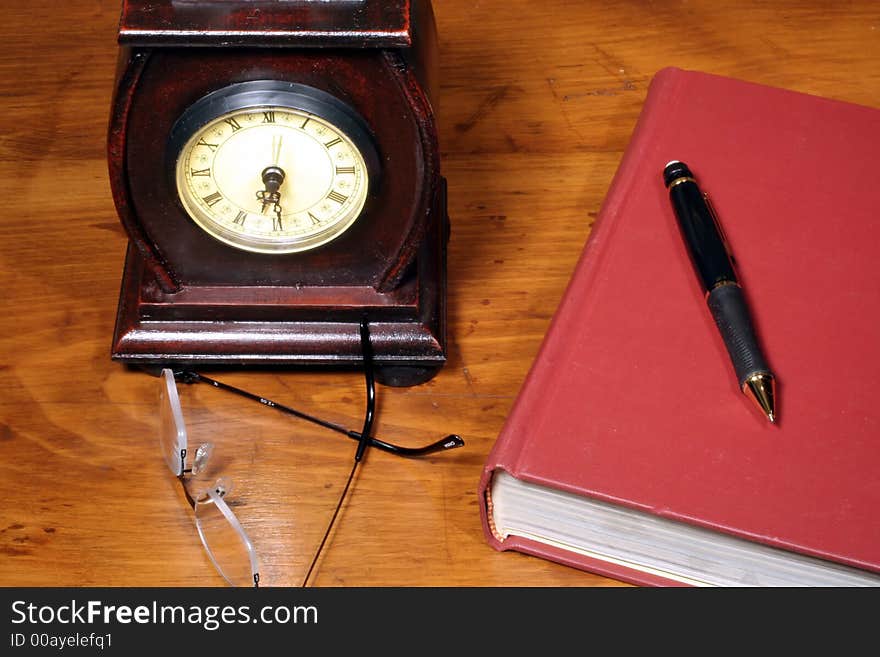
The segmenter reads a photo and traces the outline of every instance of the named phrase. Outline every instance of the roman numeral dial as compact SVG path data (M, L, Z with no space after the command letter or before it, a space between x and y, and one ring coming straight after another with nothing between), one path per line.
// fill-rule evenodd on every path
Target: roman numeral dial
M336 239L355 225L363 211L369 190L370 175L361 147L363 137L354 138L326 116L279 104L270 106L253 106L209 117L195 129L179 152L176 167L176 184L181 207L193 222L209 236L235 248L266 254L293 253L315 248Z

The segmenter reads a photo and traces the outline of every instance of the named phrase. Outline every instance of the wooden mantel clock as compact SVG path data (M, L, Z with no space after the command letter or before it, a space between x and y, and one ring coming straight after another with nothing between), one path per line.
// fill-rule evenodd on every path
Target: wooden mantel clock
M449 230L444 179L440 176L435 113L436 34L431 4L424 0L124 0L119 31L120 62L109 128L108 161L114 200L129 240L112 351L113 359L132 365L260 365L357 367L362 361L358 324L369 321L378 380L390 385L413 385L430 379L445 364L446 246Z

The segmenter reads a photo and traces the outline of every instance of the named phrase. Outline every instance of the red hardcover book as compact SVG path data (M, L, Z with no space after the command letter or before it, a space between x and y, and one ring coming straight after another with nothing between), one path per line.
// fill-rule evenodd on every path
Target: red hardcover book
M672 67L654 76L640 117L596 223L518 398L489 456L479 487L483 527L490 544L500 550L517 550L629 582L650 585L880 585L880 229L880 110ZM777 378L778 423L771 424L739 389L730 360L691 265L661 175L670 160L686 161L711 199L731 249L765 355Z

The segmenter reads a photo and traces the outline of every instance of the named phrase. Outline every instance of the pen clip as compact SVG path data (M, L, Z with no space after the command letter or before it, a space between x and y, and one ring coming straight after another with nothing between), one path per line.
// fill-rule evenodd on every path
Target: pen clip
M737 264L725 232L718 218L716 211L708 193L703 192L702 195L710 216L720 237L725 250L732 265L736 270Z

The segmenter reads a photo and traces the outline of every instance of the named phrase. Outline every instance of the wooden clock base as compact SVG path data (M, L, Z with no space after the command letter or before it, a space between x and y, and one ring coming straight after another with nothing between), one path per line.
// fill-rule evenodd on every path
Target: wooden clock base
M312 367L359 369L362 359L358 326L364 317L369 322L378 382L393 386L411 386L430 380L446 362L446 246L450 227L445 209L445 194L439 194L438 211L409 274L395 290L383 294L371 287L341 287L313 286L294 287L188 286L173 294L163 293L146 269L139 251L129 242L125 263L111 357L122 363L148 368L164 366L191 368L253 366Z

